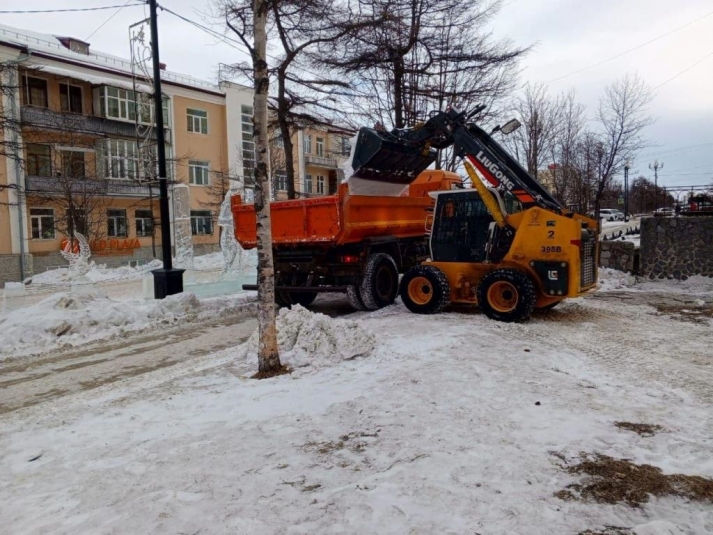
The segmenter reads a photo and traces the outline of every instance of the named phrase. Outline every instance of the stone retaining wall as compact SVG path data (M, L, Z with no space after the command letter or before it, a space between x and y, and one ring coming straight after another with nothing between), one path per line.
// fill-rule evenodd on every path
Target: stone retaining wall
M599 267L610 268L626 272L634 272L635 268L636 247L633 242L619 241L602 241L600 244Z
M676 217L660 218L648 217L641 220L641 275L652 279L663 278L685 279L693 275L701 275L713 277L713 217Z
M14 255L11 254L7 255L0 255L0 288L4 288L5 282L17 282L21 280L22 272L19 254ZM33 275L33 257L29 254L25 254L25 271L24 276L27 277Z

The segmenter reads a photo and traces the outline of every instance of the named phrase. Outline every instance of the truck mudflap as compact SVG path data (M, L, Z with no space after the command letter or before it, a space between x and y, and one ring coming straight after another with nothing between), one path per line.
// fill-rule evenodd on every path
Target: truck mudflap
M391 134L384 132L379 132L370 128L361 128L358 135L351 164L353 171L352 177L368 180L406 185L412 183L417 176L434 162L437 154L435 150L428 148L424 149L414 145L408 145L391 138Z

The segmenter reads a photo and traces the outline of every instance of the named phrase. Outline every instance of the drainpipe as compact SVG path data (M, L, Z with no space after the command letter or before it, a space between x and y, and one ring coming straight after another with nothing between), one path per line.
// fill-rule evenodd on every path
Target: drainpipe
M17 130L13 128L12 133L12 143L14 154L15 181L17 201L20 247L20 267L21 281L24 281L26 272L25 247L25 226L23 212L24 186L21 182L22 178L20 168L21 155L19 149L19 140ZM19 126L20 116L17 109L16 94L10 100L10 108L12 120L17 120ZM29 59L31 53L24 53L24 57L6 62L9 65L17 65ZM17 71L13 69L10 73L11 78L10 80L11 84L20 83L16 80Z

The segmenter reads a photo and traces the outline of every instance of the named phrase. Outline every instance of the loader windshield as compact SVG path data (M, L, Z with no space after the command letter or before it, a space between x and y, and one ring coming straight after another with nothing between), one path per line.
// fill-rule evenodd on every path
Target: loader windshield
M518 200L516 196L511 193L507 191L504 191L502 196L505 209L507 214L514 214L519 212L523 210L522 203Z

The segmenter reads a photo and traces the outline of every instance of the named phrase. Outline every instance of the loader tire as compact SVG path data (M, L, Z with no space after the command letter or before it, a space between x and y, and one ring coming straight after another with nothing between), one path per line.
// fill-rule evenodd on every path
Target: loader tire
M398 293L398 286L399 280L397 267L394 261L390 255L383 253L377 253L369 256L361 283L359 289L360 296L367 310L376 310L393 304Z
M366 311L367 309L361 297L358 286L351 285L348 288L346 293L349 304L357 311Z
M409 269L402 278L400 289L400 295L404 304L411 312L421 314L434 314L439 312L450 303L450 286L447 278L441 270L433 266L425 265L418 265Z
M489 318L504 322L521 322L528 318L534 309L537 297L534 283L526 273L512 269L499 269L490 272L483 278L477 288L477 298L479 306Z

